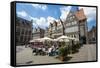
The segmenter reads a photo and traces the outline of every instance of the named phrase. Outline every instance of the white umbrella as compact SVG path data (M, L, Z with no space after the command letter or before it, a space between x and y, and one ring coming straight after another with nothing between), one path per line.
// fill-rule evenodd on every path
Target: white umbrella
M35 42L35 40L31 40L28 42Z
M48 41L52 41L54 40L48 37L43 37L45 38L41 38L30 40L30 42L34 42L38 41L39 42L43 42L47 40Z
M70 39L75 41L79 41L79 39L77 38L70 38Z
M63 36L61 36L56 39L69 39L69 37L67 36L61 35Z
M42 38L36 38L38 39L33 39L28 42L42 42L41 39Z
M53 39L53 41L59 41L57 39Z
M37 38L39 39L35 39L35 41L42 42L41 38Z
M69 40L67 39L60 39L57 41L64 42L62 41L69 42Z
M58 37L57 39L58 41L62 41L69 42L69 37L67 36L61 35L63 36Z
M45 40L49 41L53 41L54 40L48 37L44 37L44 38L39 39L42 41L47 41Z

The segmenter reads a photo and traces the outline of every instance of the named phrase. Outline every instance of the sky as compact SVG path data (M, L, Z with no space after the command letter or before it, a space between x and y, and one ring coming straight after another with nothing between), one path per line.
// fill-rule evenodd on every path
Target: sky
M49 26L49 24L53 22L53 20L54 20L58 21L61 17L62 21L63 19L64 21L67 16L70 10L72 10L76 11L77 7L79 9L83 8L84 10L84 12L87 18L88 30L89 30L93 27L91 26L96 26L96 8L92 7L86 7L72 6L74 7L70 6L56 5L52 5L48 4L50 5L44 4L38 4L24 3L17 3L16 6L16 12L17 16L25 19L30 21L33 20L33 28L35 28L39 27L44 29Z

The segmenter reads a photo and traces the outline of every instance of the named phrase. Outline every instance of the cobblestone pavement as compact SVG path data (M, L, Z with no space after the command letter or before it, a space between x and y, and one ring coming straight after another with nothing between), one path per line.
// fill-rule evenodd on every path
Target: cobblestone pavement
M54 58L56 57L44 56L34 56L32 53L32 49L30 48L25 48L24 46L20 47L22 46L19 47L18 45L17 50L16 54L17 53L16 55L16 59L17 65L21 65L34 64L40 64L53 63L60 63L63 61L59 61L61 60ZM92 61L96 60L96 45L94 44L89 45L91 44L87 45L82 45L84 46L80 48L78 53L68 55L72 57L69 61L65 61L68 62L73 62L86 61Z
M24 48L24 50L23 50L19 52L17 52L17 53L16 57L17 55L16 60L18 65L22 65L33 64L40 64L53 63L60 63L62 62L54 57L52 57L45 55L47 56L34 56L32 53L32 49L30 48ZM23 48L22 48L22 49L23 49Z
M78 53L73 54L69 55L72 56L72 60L71 58L68 62L72 62L85 61L95 61L96 59L96 45L94 44L89 44L87 45L82 45L84 46L80 48Z

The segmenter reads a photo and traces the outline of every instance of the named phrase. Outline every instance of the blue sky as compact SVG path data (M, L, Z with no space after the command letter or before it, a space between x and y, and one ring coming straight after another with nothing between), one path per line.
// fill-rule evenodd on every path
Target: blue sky
M49 16L51 16L55 18L58 18L60 15L60 10L58 8L62 7L61 6L55 5L45 5L44 7L44 5L40 7L36 6L28 5L27 3L25 4L17 3L17 11L19 11L17 12L24 11L30 15L30 16L38 18L42 17L46 17L45 18ZM45 9L42 8L43 6L44 8ZM45 6L46 6L46 7L45 8Z
M45 27L48 27L51 21L51 24L53 20L59 21L58 20L60 17L63 21L65 19L68 13L72 8L71 6L67 6L57 5L52 5L38 4L23 3L17 3L16 6L16 12L17 16L28 20L33 20L33 28L37 28L39 26L41 28L45 29ZM96 24L96 20L95 22L96 16L96 9L95 8L83 7L78 7L80 9L81 8L83 8L85 13L87 17L88 26L89 30L88 28L89 31L92 27L93 26L97 25ZM76 10L77 7L74 7Z

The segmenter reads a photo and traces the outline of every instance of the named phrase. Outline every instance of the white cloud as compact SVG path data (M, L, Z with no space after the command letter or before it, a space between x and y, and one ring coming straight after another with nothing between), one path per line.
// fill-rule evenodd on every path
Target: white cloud
M24 11L20 11L16 13L19 15L17 16L26 17L29 15Z
M54 23L54 21L58 22L60 20L53 18L55 17L48 16L47 19L48 26L51 24L49 23Z
M60 8L61 14L60 18L63 20L65 20L71 8L71 6L66 6L68 7L65 6Z
M42 4L41 5L39 4L32 4L33 7L38 9L39 8L43 10L46 10L47 8L47 6Z
M46 19L44 17L40 17L37 21L37 24L41 27L45 27L46 25Z
M33 21L33 26L37 28L39 27L44 29L49 26L47 22L46 18L42 17L38 18L31 17L31 18Z
M26 4L18 4L21 5L23 7L25 6L23 5L28 5L29 6L30 5L35 8L37 9L40 8L38 9L46 10L47 8L47 6L43 4L30 4L24 3Z
M83 8L84 12L87 17L87 20L88 22L96 19L96 8L90 7L79 7L79 9Z
M37 26L41 28L46 29L47 26L48 28L51 22L52 24L55 19L55 21L59 21L54 18L50 16L46 17L48 18L41 17L39 18L30 17L33 21L33 26L37 28Z
M41 7L43 8L41 9L46 10L47 8L47 6L45 5Z
M50 16L47 17L47 22L49 23L53 23L54 19L55 21L56 19Z
M48 16L47 18L41 17L39 18L33 17L29 15L24 11L19 11L21 12L17 12L18 16L28 20L33 20L33 28L38 28L39 27L44 29L49 26L50 22L51 21L56 20L52 17Z

